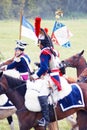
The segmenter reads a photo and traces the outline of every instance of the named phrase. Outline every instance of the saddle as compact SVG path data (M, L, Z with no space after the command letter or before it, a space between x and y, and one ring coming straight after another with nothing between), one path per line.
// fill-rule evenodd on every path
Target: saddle
M50 94L50 91L47 85L47 81L46 81L39 79L34 82L27 81L27 90L25 96L25 105L28 110L32 111L37 112L41 111L41 109L38 99L38 97L40 93L41 89L43 89L44 85L46 88L46 94L48 90L48 104L52 105L54 100L55 105L56 103L57 105L57 103L60 99L64 99L63 98L71 93L72 89L71 87L66 80L62 77L60 78L61 82L62 90L60 91L59 92L57 88L54 84L53 89L53 90ZM44 94L45 93L42 93L42 97ZM68 88L68 89L65 88L69 87ZM53 96L53 99L52 98Z

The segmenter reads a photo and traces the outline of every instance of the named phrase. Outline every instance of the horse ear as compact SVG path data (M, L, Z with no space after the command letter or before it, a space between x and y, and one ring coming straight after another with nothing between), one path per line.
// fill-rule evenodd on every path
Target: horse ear
M79 54L79 56L83 55L84 51L83 49Z
M0 78L2 76L3 72L4 71L0 70Z

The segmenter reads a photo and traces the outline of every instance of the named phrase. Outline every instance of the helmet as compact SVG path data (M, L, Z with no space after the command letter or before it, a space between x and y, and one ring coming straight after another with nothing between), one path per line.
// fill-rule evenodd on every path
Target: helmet
M52 43L51 39L47 33L48 30L46 28L44 29L40 28L41 18L40 17L36 17L35 20L35 33L38 39L38 43L40 41L41 44L45 47L52 47Z
M46 33L44 30L45 29L40 28L40 33L39 34L38 41L41 41L41 44L45 47L51 47L51 43L52 45L51 40L51 39Z
M16 46L15 50L20 49L18 50L24 51L24 50L26 47L27 43L20 40L17 40L16 42Z

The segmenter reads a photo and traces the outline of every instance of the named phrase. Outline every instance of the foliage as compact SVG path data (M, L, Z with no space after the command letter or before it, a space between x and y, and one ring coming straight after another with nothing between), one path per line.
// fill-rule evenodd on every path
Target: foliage
M4 1L0 0L0 19L4 19L5 18L6 19L10 17L10 12L11 4L11 0L2 0Z
M23 9L24 13L24 15L28 18L33 18L37 16L39 16L43 18L44 19L52 19L56 16L53 15L55 15L55 11L59 8L61 8L64 12L64 16L68 17L72 15L73 18L79 16L82 12L85 16L87 12L87 6L86 8L87 2L87 0L81 0L81 2L78 0L42 0L44 1L40 0L0 0L0 20L4 19L13 18L18 19L20 14L20 10Z

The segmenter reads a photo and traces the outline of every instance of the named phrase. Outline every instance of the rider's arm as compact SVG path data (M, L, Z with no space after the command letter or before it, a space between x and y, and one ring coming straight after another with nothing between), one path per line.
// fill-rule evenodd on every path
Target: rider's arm
M38 72L31 76L31 80L34 79L40 78L40 77L48 71L49 67L49 61L51 57L49 56L51 55L43 55L43 53L40 57L40 70L39 68Z
M0 64L0 67L11 64L13 62L14 58L13 56L12 58L8 59Z
M40 76L44 74L48 71L49 68L49 65L50 55L42 55L40 59L41 60L40 64L40 68L37 73L38 77L42 77Z

